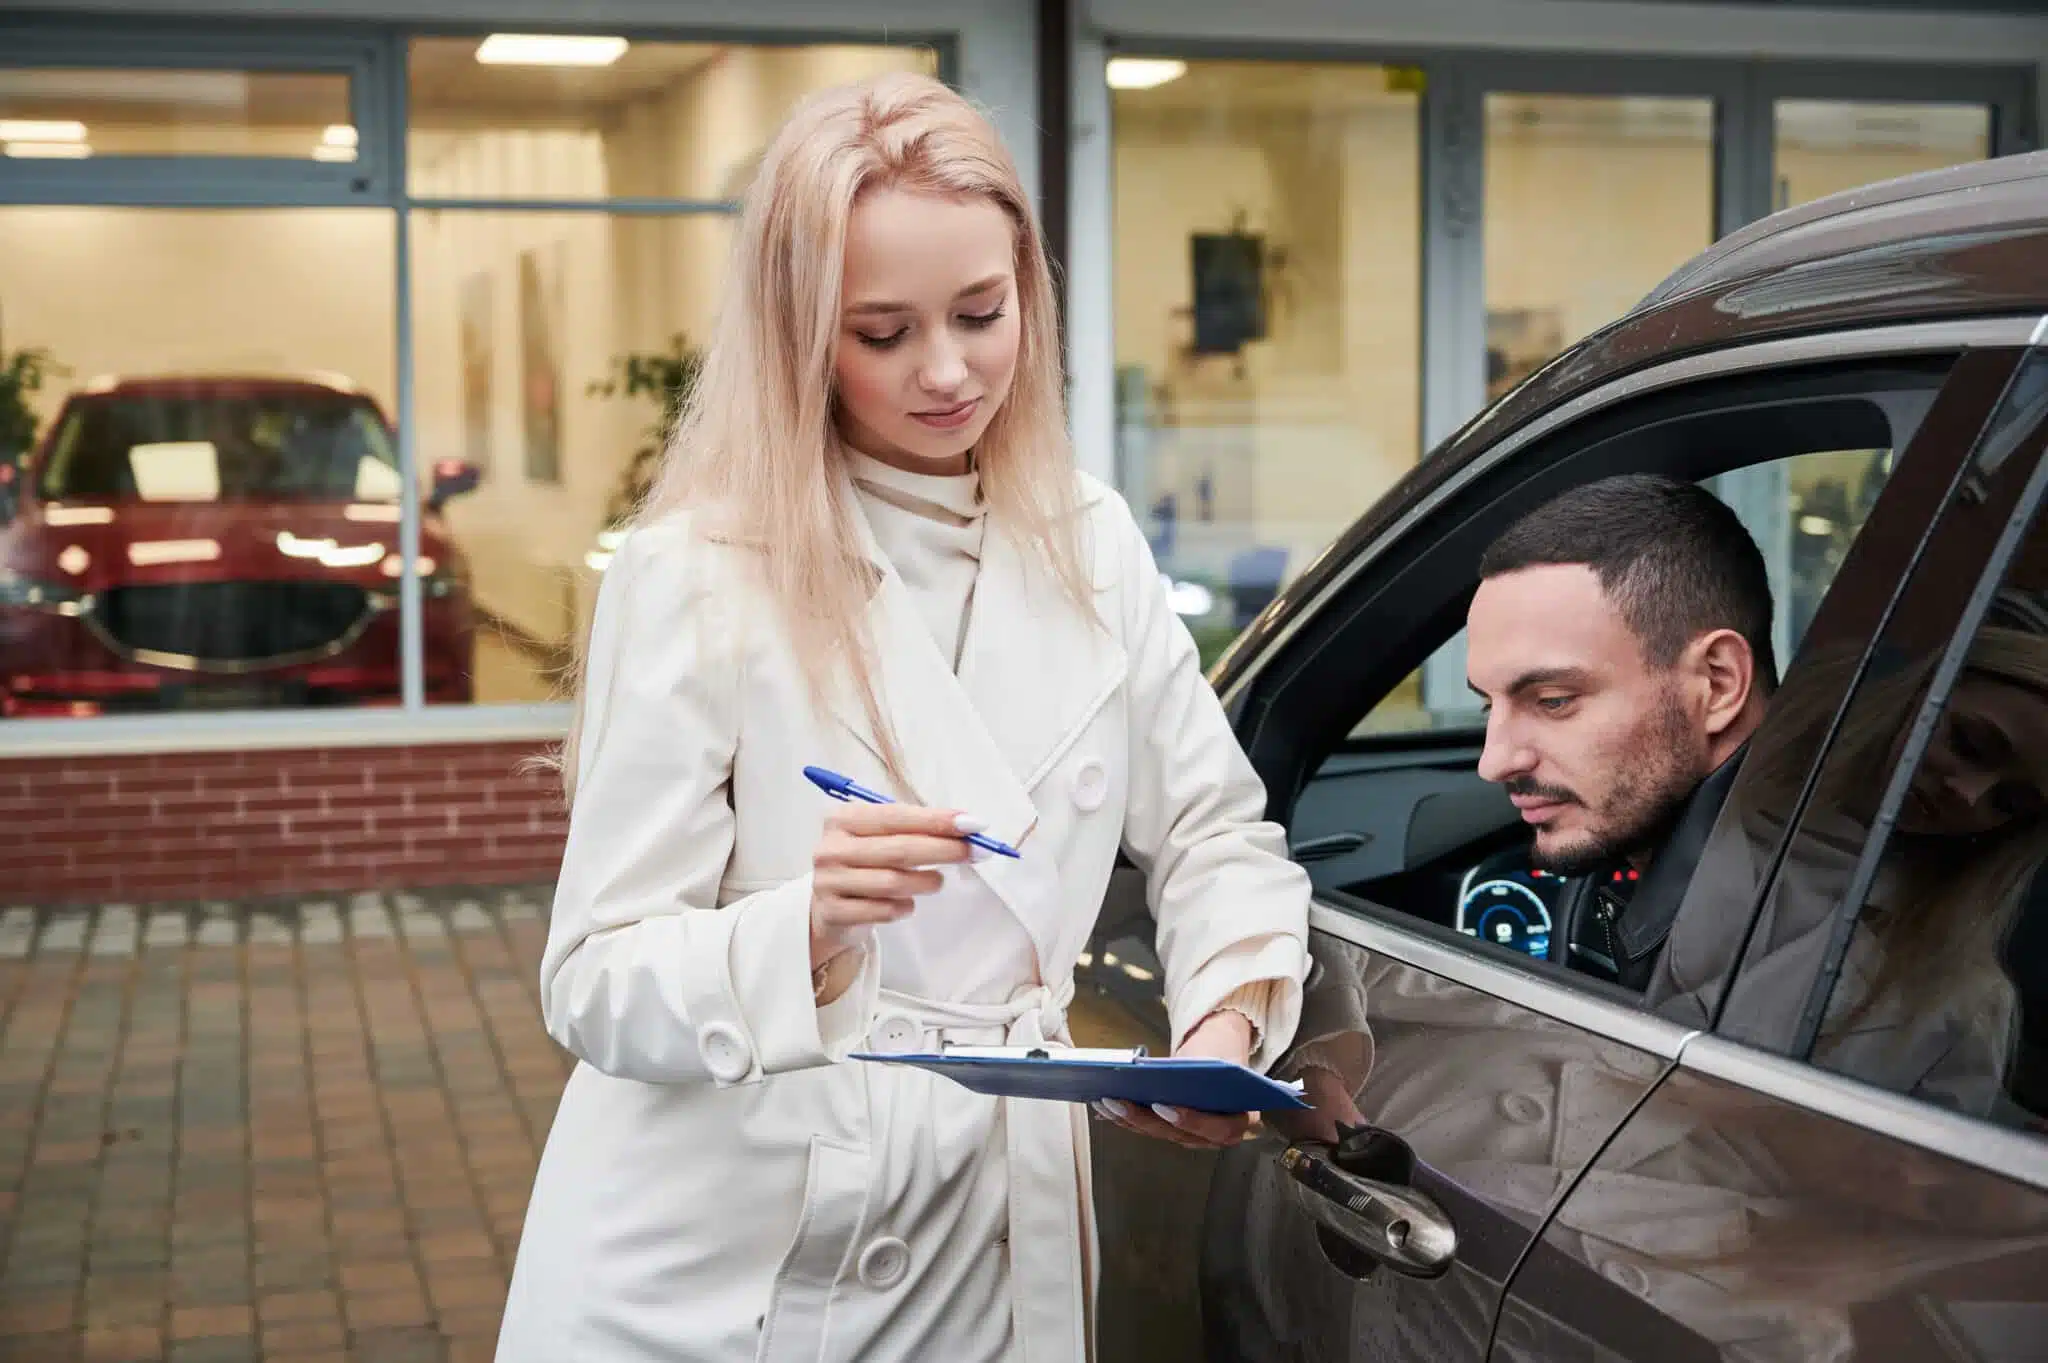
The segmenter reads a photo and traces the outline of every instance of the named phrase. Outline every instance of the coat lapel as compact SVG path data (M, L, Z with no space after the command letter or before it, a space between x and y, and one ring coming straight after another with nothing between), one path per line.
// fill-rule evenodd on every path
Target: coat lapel
M880 576L867 616L879 702L890 718L910 789L896 794L925 805L962 810L989 823L989 834L1020 849L1022 861L994 856L973 867L1026 928L1043 964L1053 957L1067 907L1059 900L1053 851L1031 837L1039 816L1031 791L1124 680L1125 656L1111 635L1078 617L1050 575L993 521L987 528L957 676L940 651L907 589L876 543L849 485L845 493L866 553ZM853 686L833 688L834 716L881 761L883 751Z

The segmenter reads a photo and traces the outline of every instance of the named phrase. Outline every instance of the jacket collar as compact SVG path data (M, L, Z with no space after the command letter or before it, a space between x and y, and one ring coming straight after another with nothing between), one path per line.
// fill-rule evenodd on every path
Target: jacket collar
M948 665L906 587L872 535L842 467L840 493L876 579L866 618L878 704L891 723L909 788L894 795L917 803L960 810L988 822L990 835L1020 849L1022 861L996 856L973 867L1021 921L1038 947L1041 964L1052 959L1065 915L1049 850L1030 838L1040 814L1032 793L1124 680L1127 659L1115 636L1078 615L1052 575L1002 518L991 513L963 640L958 674ZM833 715L881 762L883 749L850 682L832 688ZM1085 506L1103 496L1100 485L1088 483Z

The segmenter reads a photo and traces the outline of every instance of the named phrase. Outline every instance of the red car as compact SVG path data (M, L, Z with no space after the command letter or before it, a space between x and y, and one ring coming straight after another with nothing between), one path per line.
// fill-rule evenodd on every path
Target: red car
M400 700L400 470L393 428L374 401L345 383L269 378L174 377L97 382L71 395L0 495L0 717L69 716L174 709L393 704ZM446 499L475 487L475 467L455 462L436 466L434 488L423 504L420 543L426 697L431 703L471 700L473 617L466 564L439 512Z

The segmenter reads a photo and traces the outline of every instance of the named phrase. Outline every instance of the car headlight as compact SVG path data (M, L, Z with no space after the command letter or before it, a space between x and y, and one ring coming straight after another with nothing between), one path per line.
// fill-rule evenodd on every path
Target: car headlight
M83 599L82 594L70 587L22 575L0 567L0 607L32 609L67 615L77 615Z

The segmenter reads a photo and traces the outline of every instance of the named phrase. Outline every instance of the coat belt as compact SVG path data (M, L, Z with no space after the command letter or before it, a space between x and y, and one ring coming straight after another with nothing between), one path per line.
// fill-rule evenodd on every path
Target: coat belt
M1092 1293L1083 1278L1083 1215L1076 1112L1066 1103L1042 1100L1003 1099L1008 1164L1012 1309L1018 1356L1026 1363L1080 1363L1089 1356L1088 1300ZM1003 1045L1028 1047L1050 1041L1069 1043L1066 1012L1075 992L1071 976L1057 985L1021 986L1005 1004L983 1004L925 999L883 989L877 1007L878 1028L886 1029L893 1017L918 1028L922 1045L931 1046L934 1039L959 1044L988 1044L999 1036Z

